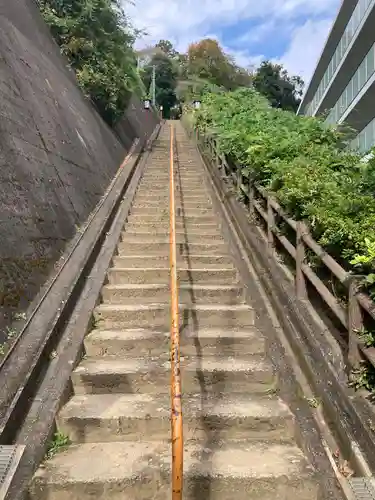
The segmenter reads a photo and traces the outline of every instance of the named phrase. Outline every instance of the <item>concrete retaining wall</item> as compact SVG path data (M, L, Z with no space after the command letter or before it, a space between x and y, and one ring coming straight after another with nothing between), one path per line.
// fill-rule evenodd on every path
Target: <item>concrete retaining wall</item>
M60 53L40 15L34 0L0 0L0 258L0 336L13 313L28 306L53 269L66 246L92 211L104 193L136 136L147 137L156 125L157 117L151 112L144 110L142 104L133 96L123 120L114 131L109 128L77 87L75 76Z

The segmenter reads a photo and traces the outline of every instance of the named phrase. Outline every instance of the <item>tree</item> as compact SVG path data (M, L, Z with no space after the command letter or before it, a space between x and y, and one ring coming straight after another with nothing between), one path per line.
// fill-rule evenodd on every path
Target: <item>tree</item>
M228 83L228 67L227 60L217 41L210 39L206 39L196 43L191 44L188 49L188 70L189 74L195 75L201 78L206 79L215 84L226 86Z
M298 108L303 90L304 84L303 80L298 76L289 76L288 72L284 69L282 65L274 64L269 61L264 61L256 72L253 78L253 84L256 89L267 98L273 107L296 112Z
M156 45L155 47L161 49L161 51L169 57L173 59L178 58L179 54L174 48L172 44L169 40L160 40Z
M122 9L120 0L37 0L40 10L63 54L65 54L76 74L78 82L84 92L94 103L105 120L112 125L121 117L126 108L131 92L141 95L145 92L136 67L136 59L133 47L134 40L137 34L130 24Z
M142 78L147 89L150 88L152 77L153 66L155 66L155 72L156 102L159 106L163 106L164 115L167 119L169 117L171 108L176 104L177 100L175 91L177 83L176 76L176 72L171 60L164 54L157 54L152 57L150 64L145 67Z

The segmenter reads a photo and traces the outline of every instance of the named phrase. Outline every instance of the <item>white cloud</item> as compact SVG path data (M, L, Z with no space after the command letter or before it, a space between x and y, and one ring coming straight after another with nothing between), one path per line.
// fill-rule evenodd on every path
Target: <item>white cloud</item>
M276 29L276 18L272 18L263 22L262 22L255 26L252 26L249 30L242 34L237 38L232 41L232 46L250 46L255 43L261 42L263 40L267 39L267 36L274 33ZM282 27L284 29L284 23Z
M306 84L309 82L324 45L332 24L331 18L317 21L309 20L303 25L297 28L293 31L291 41L289 47L285 53L281 56L279 61L287 68L290 73L299 75L304 79Z
M229 26L232 32L237 22L249 21L252 26L247 33L229 42L230 48L225 50L236 58L237 63L247 67L259 63L263 57L257 53L253 54L251 50L252 43L261 43L264 39L265 47L262 51L268 59L266 43L269 36L275 37L291 33L290 46L280 60L291 73L300 74L308 80L323 44L334 14L340 0L195 0L165 0L163 6L153 0L135 0L135 5L124 3L125 9L137 28L145 30L148 34L136 42L137 49L152 45L161 39L169 39L179 51L185 51L189 43L208 37L220 39L223 31ZM303 25L293 30L296 23L302 17L311 19ZM317 16L327 18L322 21L316 20Z

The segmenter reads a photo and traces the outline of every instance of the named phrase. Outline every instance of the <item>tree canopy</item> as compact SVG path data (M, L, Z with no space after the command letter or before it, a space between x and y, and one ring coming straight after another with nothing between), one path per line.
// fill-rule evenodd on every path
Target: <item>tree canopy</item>
M253 78L253 82L254 88L268 99L272 107L279 108L296 112L298 108L304 84L303 80L298 76L290 76L287 71L280 64L274 64L269 61L264 61L257 70Z
M84 92L95 104L106 121L112 124L122 115L125 110L131 91L141 95L145 92L136 67L136 59L133 46L137 33L132 27L121 6L120 0L38 0L41 12L62 52L68 59L77 76L78 82Z
M212 39L204 39L197 43L191 44L188 49L187 58L189 75L195 75L206 80L215 85L222 87L227 90L233 90L241 86L250 86L252 78L249 72L243 68L238 67L235 63L232 58L225 54L217 41Z
M153 65L155 68L155 74L156 102L158 106L163 106L164 111L164 115L167 119L170 115L170 110L176 104L177 100L175 89L177 84L177 72L170 58L165 54L155 54L148 65L143 70L142 78L146 88L149 89L151 85L152 79Z
M173 59L178 58L179 54L174 48L172 44L169 40L160 40L156 45L155 47L158 48L168 56L168 57Z
M232 91L237 89L254 87L259 93L265 96L273 107L295 112L299 104L304 84L303 80L298 76L290 76L287 71L282 65L264 61L254 73L246 68L239 67L231 56L225 53L217 40L208 38L195 43L190 44L186 53L179 53L169 40L160 40L155 46L170 60L174 76L170 81L172 86L169 95L176 93L178 101L182 102L198 98L208 91L214 92L223 91ZM166 88L164 84L164 93Z
M110 124L114 124L121 116L126 108L131 92L143 97L150 87L153 65L156 69L156 103L165 109L165 116L169 116L169 111L179 101L183 102L201 95L205 91L232 91L242 87L254 87L267 98L273 107L296 111L302 92L303 82L299 76L290 76L282 66L265 60L254 74L248 69L240 67L231 56L225 53L217 40L209 38L190 44L186 53L179 53L170 41L162 39L155 46L146 49L148 61L139 74L137 67L137 55L133 49L133 45L138 33L134 30L121 5L121 0L37 0L42 14L62 52L68 59L76 74L78 82L83 91L94 103L105 120Z

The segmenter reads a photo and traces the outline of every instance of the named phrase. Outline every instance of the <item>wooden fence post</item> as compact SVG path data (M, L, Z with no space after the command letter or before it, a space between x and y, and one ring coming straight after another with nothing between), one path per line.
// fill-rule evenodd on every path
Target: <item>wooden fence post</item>
M253 183L251 179L251 177L249 177L248 180L248 193L247 191L248 199L248 208L250 216L252 216L254 213L254 201L255 195Z
M219 151L218 142L216 139L214 143L215 149L215 162L217 170L220 172L220 166L221 168L220 159L220 155Z
M239 199L241 195L242 177L242 171L241 166L237 166L237 184L236 186L237 190L237 195Z
M348 353L348 361L352 368L358 368L359 365L362 358L359 347L359 340L358 333L363 330L364 326L363 321L363 313L357 298L358 288L358 281L353 277L352 277L349 288L348 315L348 330L349 334L348 343L349 348Z
M215 150L214 139L212 136L210 142L210 147L211 153L210 162L213 163L215 159Z
M297 299L298 298L301 300L307 300L308 296L306 282L306 278L303 272L302 267L304 263L306 255L305 254L305 245L303 237L306 231L306 227L303 222L297 220L296 241L296 283L295 281Z
M272 253L274 249L274 237L273 230L275 226L275 218L272 206L271 205L269 196L267 196L267 232L268 250Z

